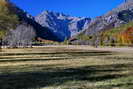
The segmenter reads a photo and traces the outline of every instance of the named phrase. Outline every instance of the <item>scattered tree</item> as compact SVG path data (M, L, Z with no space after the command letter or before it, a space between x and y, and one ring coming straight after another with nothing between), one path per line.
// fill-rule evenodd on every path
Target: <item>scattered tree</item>
M35 32L34 28L31 26L26 24L22 24L18 26L17 27L15 30L10 30L10 31L6 39L7 43L9 46L10 47L26 47L30 46L31 47L32 46L32 42L36 35Z

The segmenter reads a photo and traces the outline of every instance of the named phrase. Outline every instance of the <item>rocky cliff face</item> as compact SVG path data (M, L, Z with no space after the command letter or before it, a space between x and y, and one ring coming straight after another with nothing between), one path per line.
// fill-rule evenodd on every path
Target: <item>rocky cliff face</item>
M59 13L46 11L44 12L43 12L39 15L35 17L35 19L41 26L46 27L50 29L52 29L52 30L55 34L59 35L60 38L68 38L76 34L82 30L87 28L89 23L90 23L91 19L89 18L82 18L74 17L67 15L63 15L65 14Z

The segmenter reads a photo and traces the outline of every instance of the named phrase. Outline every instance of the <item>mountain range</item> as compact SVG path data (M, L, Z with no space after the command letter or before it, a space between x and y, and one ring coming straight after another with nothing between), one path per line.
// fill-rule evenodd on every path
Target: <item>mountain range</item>
M70 41L73 45L75 42L84 43L89 44L88 41L82 39L78 39L79 37L84 38L80 36L82 36L86 37L88 39L87 37L91 38L91 36L97 36L98 38L98 33L104 32L111 29L119 27L132 21L133 21L133 0L128 0L112 10L108 12L102 16L99 16L93 19L89 18L81 17L76 17L68 15L61 13L49 11L45 11L34 17L29 14L12 3L8 0L2 0L8 3L8 7L6 4L5 7L7 6L9 10L10 8L11 13L15 14L18 18L19 23L15 26L17 26L24 23L31 26L35 29L36 35L36 37L39 37L43 39L55 41L61 42L67 39L70 39ZM95 41L93 40L95 42L97 38L95 38ZM74 39L76 40L73 40Z
M48 11L45 11L43 12L37 16L35 18L36 22L38 22L41 26L46 27L52 30L55 34L59 35L59 37L65 39L69 38L74 35L75 35L82 30L86 29L88 26L91 20L90 18L79 17L75 17L63 14L63 13L52 12Z
M6 2L7 2L10 7L7 9L13 9L9 11L13 12L18 18L20 23L26 23L30 25L35 29L37 37L39 37L43 39L49 40L58 41L60 42L70 38L71 36L75 35L82 30L87 28L89 23L90 23L91 19L90 18L80 17L75 17L63 14L64 13L60 13L47 11L42 12L42 13L35 17L32 16L28 13L18 7L14 4L12 3L8 0L2 0Z
M125 3L123 3L116 8L115 8L111 11L110 11L102 16L100 16L92 20L88 28L85 32L86 36L88 34L95 34L100 31L103 30L104 30L117 27L122 26L120 25L125 24L133 20L133 4L132 0L129 0Z

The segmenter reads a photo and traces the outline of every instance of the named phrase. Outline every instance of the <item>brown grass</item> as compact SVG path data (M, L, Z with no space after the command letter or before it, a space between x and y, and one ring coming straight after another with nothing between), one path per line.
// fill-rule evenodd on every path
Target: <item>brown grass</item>
M0 89L118 89L133 89L133 75L132 77L133 72L132 67L133 69L133 49L131 48L94 48L86 46L53 46L51 47L50 46L46 47L21 49L3 49L0 53Z

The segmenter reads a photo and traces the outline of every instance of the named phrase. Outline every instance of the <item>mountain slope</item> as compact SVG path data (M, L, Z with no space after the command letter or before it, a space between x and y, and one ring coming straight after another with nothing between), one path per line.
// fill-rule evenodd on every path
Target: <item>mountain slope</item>
M123 3L116 8L104 15L96 18L97 19L92 20L92 21L89 26L90 27L86 30L85 34L87 35L88 34L94 34L98 32L103 30L112 28L117 27L121 26L120 25L128 23L128 22L133 20L133 3L131 0L125 3Z
M54 34L51 29L47 28L48 27L43 27L34 20L34 17L33 17L26 12L25 12L21 9L19 8L8 0L2 0L9 5L8 6L7 8L6 4L4 7L10 10L10 11L13 15L17 16L18 20L18 24L14 24L16 25L25 24L32 26L35 30L37 37L40 37L44 39L56 41L62 41L65 39L61 39L57 36L59 35ZM7 14L5 16L9 17L11 15ZM13 28L8 28L8 30L12 29ZM10 23L13 23L11 22L7 21Z
M36 31L37 36L43 38L44 39L56 41L63 41L63 39L59 38L58 35L54 34L51 29L47 28L48 27L43 27L35 21L34 17L33 17L27 13L23 11L23 10L19 8L14 5L14 10L12 11L16 11L15 12L18 16L21 22L24 22L32 26L33 26L33 27Z
M128 24L129 22L133 21L133 1L131 0L130 0L128 1L124 3L123 3L116 8L115 8L111 11L102 16L100 16L96 18L91 21L88 28L84 31L80 33L78 33L80 34L76 36L70 39L70 40L75 39L72 43L78 42L80 44L88 44L93 45L98 44L100 43L100 39L103 39L101 38L99 33L101 33L105 31L107 31L111 29L119 27L124 24ZM128 29L127 27L126 29Z
M18 23L18 18L16 14L15 16L15 14L11 12L10 5L11 4L7 3L9 1L5 0L0 0L0 39L2 39L5 35L8 30L12 28L15 28Z
M43 12L39 15L35 17L35 20L43 26L43 27L47 27L53 30L54 33L59 35L61 39L62 38L68 38L76 34L82 30L87 28L89 23L90 23L91 19L89 18L82 18L74 17L62 14L63 13L59 13L46 11L44 12Z
M133 22L129 22L128 24L125 24L117 28L115 28L105 31L101 33L101 39L102 37L101 41L101 45L107 46L111 46L109 45L114 46L133 46Z

